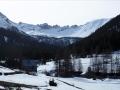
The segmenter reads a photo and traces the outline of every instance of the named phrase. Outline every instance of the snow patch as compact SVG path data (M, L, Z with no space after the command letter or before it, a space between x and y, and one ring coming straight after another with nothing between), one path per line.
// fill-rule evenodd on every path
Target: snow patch
M53 70L55 70L55 62L53 61L49 62L48 62L44 65L39 65L37 69L38 72L40 73L49 72Z
M4 36L5 43L6 42L8 41L8 37L6 36Z

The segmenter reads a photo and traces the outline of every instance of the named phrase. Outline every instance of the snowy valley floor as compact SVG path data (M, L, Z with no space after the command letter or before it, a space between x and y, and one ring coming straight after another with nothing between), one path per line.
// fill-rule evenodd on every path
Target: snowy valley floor
M40 74L42 75L36 76L35 76L24 74L15 74L17 75L0 76L0 81L4 81L17 83L21 84L30 85L37 86L41 89L39 90L120 90L120 80L106 79L103 81L99 80L95 80L82 78L77 78L79 77L73 78L54 78L58 85L57 87L50 87L48 83L51 78L52 78L54 77L50 77ZM23 88L23 90L37 90L39 89L33 88ZM65 82L67 83L64 83Z
M89 79L77 77L71 78L65 78L55 77L50 77L40 73L41 72L38 72L38 76L34 76L26 74L22 74L6 75L8 76L4 75L0 75L0 82L5 82L13 84L13 83L16 84L20 84L18 85L22 86L22 90L120 90L120 79L107 79L103 80L103 81L98 79L96 80ZM53 62L49 63L46 63L48 64L40 67L39 68L40 71L48 70L54 68ZM10 69L0 66L0 72L3 73L11 73L15 71ZM49 86L49 80L51 79L54 78L55 82L57 83L57 87L53 87ZM1 83L0 85L0 90L9 90L11 89L6 89ZM86 62L85 59L83 63L85 63L84 69L86 72L86 67L90 65L86 64L87 60ZM28 87L29 86L31 87ZM36 87L33 87L34 86Z

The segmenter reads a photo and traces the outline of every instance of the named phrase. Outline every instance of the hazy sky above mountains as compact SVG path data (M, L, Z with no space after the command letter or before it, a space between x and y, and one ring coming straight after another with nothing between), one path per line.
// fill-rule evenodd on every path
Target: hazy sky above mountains
M23 22L27 23L36 24L47 23L52 25L56 24L63 25L68 25L79 24L77 25L83 24L89 21L102 18L110 18L115 16L119 14L120 14L120 1L118 0L64 0L56 0L58 1L52 0L2 0L4 1L0 1L0 12L1 12L5 15L11 20L15 22Z

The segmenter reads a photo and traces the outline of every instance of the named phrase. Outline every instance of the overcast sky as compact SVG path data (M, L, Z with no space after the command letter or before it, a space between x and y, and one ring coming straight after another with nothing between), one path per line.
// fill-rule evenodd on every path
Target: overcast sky
M77 0L57 0L58 1L52 0L44 0L46 1L38 0L16 0L18 1L12 0L2 0L4 1L0 1L0 12L1 12L6 15L9 19L15 22L22 22L34 24L38 24L47 23L52 25L56 24L61 25L68 25L79 24L77 25L83 24L89 21L97 19L106 18L110 18L115 16L119 14L120 14L120 0L82 0L84 1L80 0L81 1Z

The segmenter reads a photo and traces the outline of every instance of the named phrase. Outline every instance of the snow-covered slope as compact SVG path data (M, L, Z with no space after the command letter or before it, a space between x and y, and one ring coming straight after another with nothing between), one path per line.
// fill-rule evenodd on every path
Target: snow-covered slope
M57 25L53 25L53 26L47 24L47 23L35 25L25 23L19 22L21 23L15 23L10 20L4 15L1 12L0 14L0 27L7 28L12 27L12 26L16 27L21 31L25 32L30 35L36 35L53 37L85 37L89 35L97 29L103 25L110 20L108 19L101 19L92 21L87 23L83 25L77 26L78 25L69 26L65 26L61 27Z
M0 12L0 27L4 28L8 28L12 26L17 25L15 23L10 20L4 15Z
M94 32L99 28L109 21L109 19L100 19L90 22L86 23L86 24L81 26L80 29L81 30L78 30L74 33L70 36L76 37L76 36L80 37L84 37L88 36L92 33Z
M89 22L83 25L77 26L78 25L70 26L64 26L62 27L58 26L54 27L56 26L51 26L47 24L35 25L28 24L22 23L20 23L16 26L20 29L18 30L21 30L27 33L27 34L34 35L43 35L53 37L59 37L57 38L62 37L85 37L89 35L95 31L97 29L103 25L110 20L108 19L100 19L98 20L94 20L96 21Z

